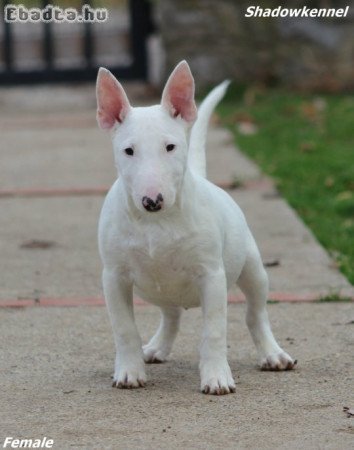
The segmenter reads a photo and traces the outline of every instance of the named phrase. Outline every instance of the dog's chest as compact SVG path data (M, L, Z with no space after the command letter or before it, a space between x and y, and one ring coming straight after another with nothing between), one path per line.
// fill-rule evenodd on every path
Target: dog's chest
M195 306L199 303L197 283L203 266L203 261L207 260L206 251L200 238L194 231L190 230L182 233L175 230L159 229L143 234L132 233L127 248L128 252L129 268L137 291L146 300L160 304L170 303L185 306Z

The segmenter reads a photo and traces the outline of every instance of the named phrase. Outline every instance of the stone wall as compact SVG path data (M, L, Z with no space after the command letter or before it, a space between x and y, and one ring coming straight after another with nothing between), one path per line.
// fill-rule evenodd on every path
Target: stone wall
M215 83L226 78L231 78L240 82L280 83L302 89L334 91L354 89L354 0L312 0L304 1L292 0L280 2L275 0L253 2L241 0L155 0L155 8L165 56L165 77L180 59L187 59L191 66L200 87ZM306 6L317 8L339 8L350 5L348 18L246 18L245 13L248 6L253 5L275 8L280 4L286 8Z

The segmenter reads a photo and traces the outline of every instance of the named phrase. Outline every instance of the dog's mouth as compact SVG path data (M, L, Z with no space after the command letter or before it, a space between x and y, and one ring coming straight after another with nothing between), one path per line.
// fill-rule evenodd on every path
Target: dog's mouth
M144 208L149 212L156 212L162 209L163 208L159 205L155 206L149 206L149 205Z

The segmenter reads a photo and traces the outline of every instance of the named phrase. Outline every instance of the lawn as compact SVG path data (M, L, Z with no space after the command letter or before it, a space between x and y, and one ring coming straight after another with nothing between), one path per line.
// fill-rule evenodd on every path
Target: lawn
M231 87L230 91L218 110L221 120L233 131L237 145L261 166L264 172L272 176L276 182L278 189L311 229L317 238L329 252L352 284L354 284L354 95L309 95L286 92L278 89L269 89L251 88L240 90Z

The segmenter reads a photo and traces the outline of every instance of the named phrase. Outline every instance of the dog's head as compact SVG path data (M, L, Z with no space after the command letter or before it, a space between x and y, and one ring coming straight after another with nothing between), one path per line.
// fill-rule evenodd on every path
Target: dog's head
M136 207L141 211L155 212L169 208L175 204L183 179L187 163L188 144L187 139L187 130L196 119L197 111L194 99L194 81L187 62L181 61L174 70L167 81L162 96L161 104L157 106L133 108L130 104L124 89L114 76L108 70L100 68L97 80L97 99L98 105L97 118L100 128L111 130L116 166L123 181L127 192Z

